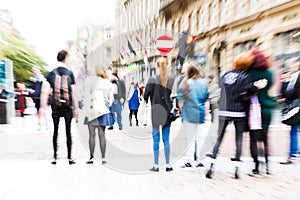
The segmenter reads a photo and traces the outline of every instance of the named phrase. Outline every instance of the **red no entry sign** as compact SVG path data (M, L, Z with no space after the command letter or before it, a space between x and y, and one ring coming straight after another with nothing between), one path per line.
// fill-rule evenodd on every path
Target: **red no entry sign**
M173 37L165 35L164 35L157 37L157 38L155 42L156 49L157 49L162 56L166 56L173 51L175 45Z

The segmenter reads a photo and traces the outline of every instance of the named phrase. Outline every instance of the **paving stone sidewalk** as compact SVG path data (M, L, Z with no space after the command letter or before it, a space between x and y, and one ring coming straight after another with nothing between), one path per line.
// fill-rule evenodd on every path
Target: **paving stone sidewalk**
M116 199L300 199L300 160L295 160L293 164L285 166L278 163L284 159L284 152L271 157L270 162L272 174L254 178L247 175L253 167L251 159L245 151L241 168L241 179L236 180L232 178L233 166L229 160L230 150L222 152L217 161L214 177L210 180L205 178L205 168L199 169L182 169L180 160L172 164L175 171L167 173L162 166L160 173L145 173L137 175L130 173L123 173L97 163L91 166L85 164L89 154L87 147L73 125L74 131L73 138L74 156L76 160L76 165L69 166L66 159L65 133L60 130L59 143L60 159L55 167L49 163L52 153L52 135L51 130L37 130L35 117L31 116L22 121L18 117L12 126L3 127L0 137L0 200L7 200L49 200L57 199L61 200ZM109 139L122 144L124 134L118 129L107 133ZM226 149L227 144L233 145L230 135L222 148ZM286 141L282 146L282 150L287 147ZM208 166L208 161L204 159L204 165ZM128 145L128 141L124 140L124 144ZM280 131L287 131L287 128Z

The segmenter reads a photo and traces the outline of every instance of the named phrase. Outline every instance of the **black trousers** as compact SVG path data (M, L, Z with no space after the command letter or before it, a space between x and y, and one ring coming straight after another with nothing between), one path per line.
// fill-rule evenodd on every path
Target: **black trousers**
M65 121L65 126L67 142L67 145L68 159L70 159L72 158L71 153L72 144L71 131L71 122L73 117L73 113L71 109L69 110L52 110L52 117L54 126L53 141L54 158L56 159L57 157L57 144L58 132L60 117L63 117Z
M218 137L213 149L213 156L215 159L218 153L219 149L225 134L226 129L230 121L231 122L232 121L234 123L235 129L235 137L236 149L236 153L235 158L239 160L242 152L242 148L243 132L245 131L246 127L246 119L242 118L234 119L232 120L228 120L222 117L219 117L219 118Z
M132 118L132 115L134 115L136 119L136 122L138 122L137 116L138 110L130 110L129 116L130 122Z
M264 153L266 164L268 161L268 157L269 153L268 146L268 135L267 137L268 130L250 130L250 149L251 155L255 163L259 162L258 161L258 151L257 144L258 142L262 142L264 145Z

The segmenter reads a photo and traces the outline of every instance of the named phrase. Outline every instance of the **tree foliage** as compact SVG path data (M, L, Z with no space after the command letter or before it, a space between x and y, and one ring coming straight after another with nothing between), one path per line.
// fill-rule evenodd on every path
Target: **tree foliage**
M33 47L27 44L25 40L20 37L15 36L5 34L7 35L2 35L4 42L1 43L2 57L11 60L13 63L13 69L14 77L17 82L26 82L30 79L28 78L33 75L32 72L32 67L37 66L41 67L42 71L46 72L45 68L42 67L46 65L46 64L36 52Z

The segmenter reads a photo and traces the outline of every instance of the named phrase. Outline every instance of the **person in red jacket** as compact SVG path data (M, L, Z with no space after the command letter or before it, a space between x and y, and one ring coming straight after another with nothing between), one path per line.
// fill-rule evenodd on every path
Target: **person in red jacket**
M24 118L24 114L26 107L26 99L25 97L29 94L27 90L26 89L25 83L17 83L17 92L16 90L17 98L17 109L20 113L22 118L23 116Z

